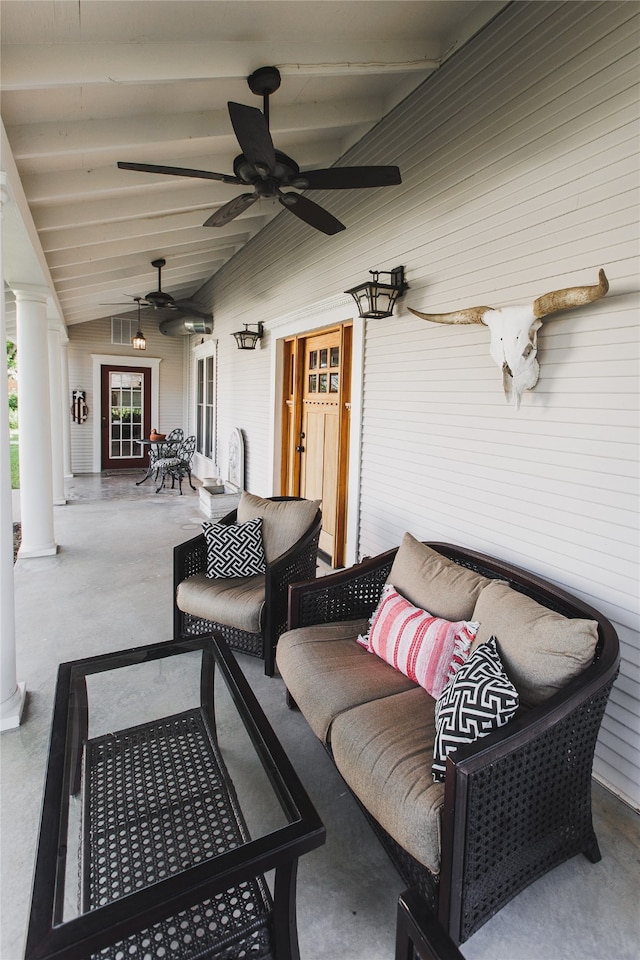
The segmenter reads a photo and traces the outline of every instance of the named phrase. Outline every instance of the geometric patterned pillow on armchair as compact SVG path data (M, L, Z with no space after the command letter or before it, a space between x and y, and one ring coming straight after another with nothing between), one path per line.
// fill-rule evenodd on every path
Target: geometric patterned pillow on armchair
M480 645L447 685L436 702L435 713L436 730L432 774L434 781L445 781L446 758L454 753L461 744L471 743L507 723L516 713L519 703L518 692L506 673L497 649L496 638L492 636L489 641Z
M202 526L207 546L206 577L213 578L249 577L265 573L266 565L262 536L262 518L258 517L244 523L226 525L218 523L203 523Z

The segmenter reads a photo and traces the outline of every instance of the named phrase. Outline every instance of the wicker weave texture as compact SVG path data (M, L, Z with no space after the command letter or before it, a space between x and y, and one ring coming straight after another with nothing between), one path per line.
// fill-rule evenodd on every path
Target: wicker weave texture
M466 940L505 904L535 879L576 854L590 851L593 859L600 859L592 823L591 798L591 772L595 743L611 686L516 752L480 770L469 779L468 832L464 874L464 895L462 917L462 939Z
M182 629L180 636L186 638L197 638L215 635L222 636L234 651L244 653L259 658L264 658L264 643L262 633L254 633L243 631L225 624L216 623L181 612Z
M228 772L199 709L88 741L85 752L83 832L82 907L85 911L117 899L236 847L250 840ZM120 960L134 956L148 960L172 957L184 960L215 956L218 960L271 957L271 898L262 877L221 892L96 954L101 958Z
M392 565L392 559L389 562L361 575L355 574L351 579L303 595L300 604L300 626L368 617L373 614Z
M312 579L316 577L317 557L320 529L318 529L317 534L309 541L304 550L296 552L286 564L278 569L278 576L273 578L271 585L271 627L272 635L276 641L287 628L289 584Z

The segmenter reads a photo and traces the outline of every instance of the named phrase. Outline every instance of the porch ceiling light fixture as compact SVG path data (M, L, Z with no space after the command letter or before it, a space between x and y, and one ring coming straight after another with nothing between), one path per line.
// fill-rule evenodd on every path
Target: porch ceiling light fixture
M391 316L397 299L401 296L408 287L404 277L404 266L399 266L390 271L369 271L373 279L344 292L351 294L357 304L360 317L376 319ZM378 282L380 273L388 274L391 279L389 283Z
M257 341L263 338L264 334L263 323L257 323L257 330L249 330L247 324L244 325L244 330L235 332L231 335L235 337L237 344L239 350L254 350L256 346Z
M135 335L134 335L132 339L132 343L133 349L138 350L146 350L146 341L143 333L140 328L139 328Z
M143 333L141 329L141 318L140 314L141 308L140 304L141 298L136 297L138 314L138 328L136 333L132 338L132 345L134 350L146 350L146 341Z

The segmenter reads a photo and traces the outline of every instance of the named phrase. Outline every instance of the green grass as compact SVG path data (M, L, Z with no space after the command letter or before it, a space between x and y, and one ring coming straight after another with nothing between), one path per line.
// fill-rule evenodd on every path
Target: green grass
M11 485L12 489L19 489L20 484L19 479L19 467L18 444L17 440L12 439L10 443L11 478Z

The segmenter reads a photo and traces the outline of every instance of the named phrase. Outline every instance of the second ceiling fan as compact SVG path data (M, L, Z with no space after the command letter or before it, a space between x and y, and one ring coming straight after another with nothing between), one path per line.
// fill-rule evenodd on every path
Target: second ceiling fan
M118 162L117 166L122 169L161 174L215 180L230 184L253 187L253 192L241 194L219 208L205 221L204 226L220 227L237 217L262 197L276 199L286 209L311 226L328 235L332 235L346 228L343 223L308 197L282 189L311 190L354 189L389 186L402 183L398 166L372 166L336 167L301 172L294 160L274 147L269 128L269 96L279 88L281 79L278 69L272 66L259 68L247 80L251 92L263 97L263 111L243 104L228 102L229 115L242 152L233 162L234 175L178 167L143 163Z

